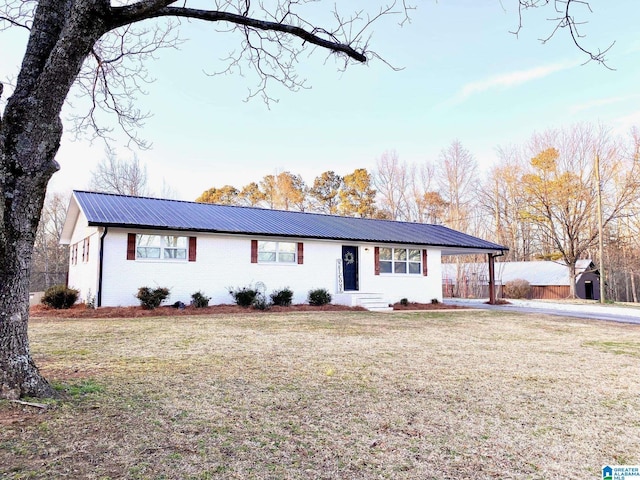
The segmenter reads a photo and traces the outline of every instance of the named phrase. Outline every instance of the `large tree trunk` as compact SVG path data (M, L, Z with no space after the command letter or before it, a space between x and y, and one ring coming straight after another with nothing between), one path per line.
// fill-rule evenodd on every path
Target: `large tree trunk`
M39 216L44 196L45 185L38 186L24 178L18 191L14 191L13 198L8 198L6 190L3 227L4 231L0 239L0 397L14 399L23 396L43 397L53 395L53 390L47 382L40 374L31 357L27 333L29 298L29 284L32 252L36 226L35 221Z
M34 242L48 183L51 177L59 167L55 159L62 134L62 124L59 115L66 97L85 59L95 42L106 29L100 21L99 9L109 5L101 0L90 0L83 2L68 0L41 0L38 4L27 48L13 95L7 102L3 117L0 121L0 398L18 398L24 396L52 396L55 392L41 375L31 357L28 338L29 283Z
M23 97L16 93L8 102L0 132L0 191L3 201L0 207L0 398L17 398L23 396L52 396L53 390L40 374L31 357L27 333L29 301L29 283L34 243L48 182L58 165L54 158L57 152L62 132L62 124L57 115L47 118L47 110L36 95L27 95Z

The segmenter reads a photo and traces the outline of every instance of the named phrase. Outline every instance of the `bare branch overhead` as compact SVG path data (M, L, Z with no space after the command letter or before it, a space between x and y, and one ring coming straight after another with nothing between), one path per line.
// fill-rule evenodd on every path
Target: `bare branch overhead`
M580 33L579 27L589 22L578 20L575 14L575 7L581 7L587 10L590 15L592 11L589 1L583 0L518 0L518 25L516 30L510 33L518 35L523 27L523 14L525 10L545 7L553 4L555 15L547 19L554 24L551 32L545 37L539 39L544 45L559 32L564 29L568 29L573 44L588 57L587 62L594 61L609 69L613 70L607 63L606 55L614 45L615 40L607 48L594 50L587 48L584 44L584 35Z

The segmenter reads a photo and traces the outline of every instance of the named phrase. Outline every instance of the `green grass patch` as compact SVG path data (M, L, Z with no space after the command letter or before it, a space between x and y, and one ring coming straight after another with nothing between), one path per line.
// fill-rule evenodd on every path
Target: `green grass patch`
M610 341L588 341L583 344L586 346L594 347L604 352L612 353L616 355L625 355L640 358L640 342L626 341Z
M102 393L104 390L104 386L91 379L88 379L77 382L68 383L58 382L52 382L53 388L58 392L63 393L71 397L83 397L91 394Z

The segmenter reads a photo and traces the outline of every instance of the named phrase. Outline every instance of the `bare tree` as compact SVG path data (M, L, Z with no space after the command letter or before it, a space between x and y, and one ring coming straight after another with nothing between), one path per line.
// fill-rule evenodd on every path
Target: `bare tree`
M510 249L506 258L512 261L531 260L535 248L540 248L540 244L535 243L535 231L526 214L527 198L523 195L521 181L528 164L521 148L514 146L498 149L499 162L490 170L484 185L478 194L482 209L486 214L487 231L492 233L487 237L494 239L498 244L508 245Z
M448 205L448 215L447 222L452 228L465 231L470 223L471 203L475 197L478 185L477 164L473 156L462 144L459 140L454 140L447 149L442 150L439 157L439 169L436 173L441 196Z
M176 26L170 19L200 21L222 26L240 35L239 48L229 59L230 70L248 64L261 80L255 93L266 95L269 82L278 81L295 90L302 84L293 69L302 51L318 47L334 53L347 64L351 61L363 62L375 55L367 49L368 26L380 16L405 11L393 4L374 11L372 15L358 14L348 17L334 12L335 25L322 28L310 18L303 18L301 11L304 2L287 0L265 3L246 0L214 2L210 9L192 8L190 1L142 0L112 4L107 0L41 0L37 2L17 0L0 3L0 28L25 28L30 32L25 54L11 95L0 118L0 248L0 397L49 396L55 392L40 374L30 354L27 331L29 278L36 232L49 179L60 168L55 159L63 132L60 113L73 84L90 99L89 109L76 116L78 129L91 128L97 135L108 136L100 121L100 111L114 112L120 124L133 140L137 140L135 130L145 113L138 111L133 99L148 79L144 65L160 48L176 46Z
M435 166L432 162L427 162L412 168L410 174L412 178L409 207L411 211L410 215L410 219L417 222L434 223L442 223L443 219L440 209L444 201L441 197L435 190ZM435 194L439 198L434 197Z
M372 176L374 185L377 192L377 199L380 209L387 212L390 219L399 220L410 220L410 214L409 201L407 197L411 193L413 180L410 169L405 163L400 161L399 156L396 151L388 151L383 153L376 163L376 169Z
M54 285L64 283L68 269L68 249L59 244L60 235L62 231L70 196L59 193L47 195L44 205L36 236L33 257L33 266L31 274L30 289L34 291L42 291Z
M134 155L130 160L118 159L114 151L108 150L107 155L96 167L91 173L90 188L100 192L134 196L144 196L149 195L147 168L141 164L137 156Z
M594 160L597 155L601 166L600 179L603 196L603 226L607 226L640 200L640 166L635 162L629 166L617 145L603 127L595 128L585 123L561 130L550 130L532 137L530 147L532 152L538 152L531 160L531 171L522 177L523 190L527 197L528 219L544 232L553 243L556 256L567 264L570 270L570 295L575 296L575 264L594 244L598 237L596 208L597 198L597 176L594 170Z

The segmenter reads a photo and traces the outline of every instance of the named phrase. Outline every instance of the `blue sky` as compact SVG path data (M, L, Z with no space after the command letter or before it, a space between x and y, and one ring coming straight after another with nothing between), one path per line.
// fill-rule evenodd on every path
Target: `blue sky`
M467 0L440 2L422 0L408 25L397 27L398 18L389 18L375 25L370 47L401 71L395 71L375 59L367 65L353 65L342 73L322 50L303 60L297 72L308 80L311 89L292 92L274 85L269 93L280 100L267 108L259 98L245 103L248 88L255 86L255 79L234 75L210 77L204 74L224 68L218 60L236 46L237 36L214 32L208 24L184 24L180 35L187 40L179 50L162 51L149 68L156 81L148 87L148 94L137 101L141 109L153 113L139 134L153 145L150 150L135 152L148 169L152 191L160 193L163 181L182 199L191 200L207 188L229 184L239 187L282 169L302 174L309 183L323 171L332 170L344 175L358 168L374 169L376 160L387 150L395 150L403 162L418 163L437 160L438 153L458 138L485 171L496 161L495 147L525 142L533 132L583 121L605 124L619 134L640 123L640 40L637 36L640 3L635 0L591 0L592 13L580 12L581 18L590 22L582 27L585 45L596 50L617 42L607 57L614 72L594 63L583 65L585 58L572 44L567 32L561 31L544 46L538 39L549 34L554 25L544 20L554 12L548 9L526 15L519 37L509 33L517 24L516 0ZM103 143L71 140L71 134L66 134L57 158L63 169L54 176L49 189L57 191L87 188L90 169L104 156ZM24 43L22 35L0 34L0 78L14 76ZM121 156L131 156L121 138L115 145ZM347 12L354 1L343 1L339 7Z

